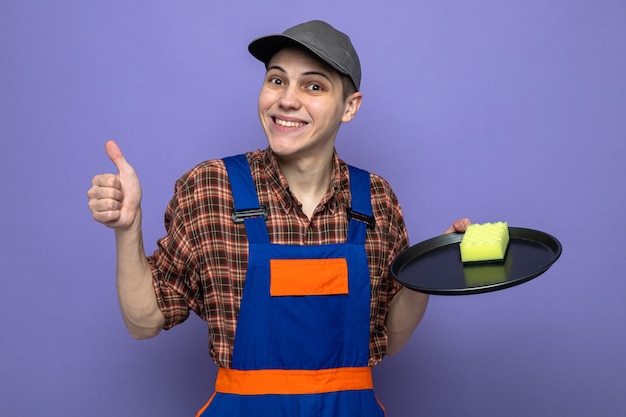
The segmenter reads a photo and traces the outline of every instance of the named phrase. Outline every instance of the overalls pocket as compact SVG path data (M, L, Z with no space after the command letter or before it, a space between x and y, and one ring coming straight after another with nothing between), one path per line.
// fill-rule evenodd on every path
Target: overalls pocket
M340 347L344 345L345 329L346 300L348 295L348 270L346 258L331 258L329 259L271 259L270 264L270 332L273 336L270 343L270 355L274 367L292 369L306 369L313 364L318 368L330 368L338 366L340 362Z

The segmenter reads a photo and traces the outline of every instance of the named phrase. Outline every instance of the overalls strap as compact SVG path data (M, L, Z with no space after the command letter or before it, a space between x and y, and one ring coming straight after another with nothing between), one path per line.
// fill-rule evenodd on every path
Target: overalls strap
M357 244L364 244L366 236L365 231L366 227L371 228L375 226L372 210L370 190L370 175L367 171L348 165L350 176L350 184L352 200L351 206L348 210L348 215L350 219L347 242Z
M269 237L265 223L267 216L267 207L260 205L248 162L244 153L236 156L225 157L223 161L227 170L231 186L234 201L233 220L236 223L244 222L248 236L248 240L252 243L269 243Z

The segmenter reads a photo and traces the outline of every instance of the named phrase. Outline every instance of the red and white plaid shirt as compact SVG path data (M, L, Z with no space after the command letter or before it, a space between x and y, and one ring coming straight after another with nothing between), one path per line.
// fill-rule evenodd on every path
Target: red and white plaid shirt
M177 181L174 195L167 207L165 215L166 236L159 240L157 250L148 259L152 269L153 281L159 306L165 317L165 330L186 320L190 309L209 324L209 349L212 360L221 367L230 368L238 313L247 269L248 245L244 224L234 224L232 218L233 200L226 170L221 160L212 160L199 164ZM267 206L269 215L266 222L271 243L288 245L316 245L342 243L346 240L348 223L346 208L350 206L349 176L346 164L335 155L330 187L310 220L302 211L280 171L275 157L270 149L247 153L260 203ZM390 263L400 252L408 247L408 238L400 206L389 184L379 176L370 173L373 211L376 227L367 231L366 247L371 277L371 299L369 365L373 366L381 361L385 353L387 340L384 324L390 301L401 286L388 276Z

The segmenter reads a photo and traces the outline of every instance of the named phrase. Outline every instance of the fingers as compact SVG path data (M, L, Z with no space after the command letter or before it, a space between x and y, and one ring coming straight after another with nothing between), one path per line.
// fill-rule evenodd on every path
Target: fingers
M465 232L466 229L471 223L470 219L466 218L462 218L462 219L457 220L448 228L443 232L443 234L454 233L461 233Z
M89 200L88 205L94 219L99 222L106 224L119 219L123 199L123 195L121 183L118 177L112 174L102 174L94 177L92 181L92 187L88 190L87 195Z
M88 192L88 198L95 200L108 200L108 199L122 202L123 198L122 183L117 176L112 174L102 174L94 177L92 181L92 186Z
M121 190L122 186L121 181L117 175L113 174L101 174L93 177L92 182L92 188L98 187L107 188L112 188L116 189Z
M88 205L95 220L117 230L123 230L135 225L140 225L140 207L142 195L139 179L133 167L127 163L121 150L115 142L111 140L105 143L105 150L108 156L118 170L118 174L103 174L95 176L92 181L92 185L87 194L89 199Z
M471 222L469 218L464 218L458 220L453 223L453 227L456 232L464 232Z

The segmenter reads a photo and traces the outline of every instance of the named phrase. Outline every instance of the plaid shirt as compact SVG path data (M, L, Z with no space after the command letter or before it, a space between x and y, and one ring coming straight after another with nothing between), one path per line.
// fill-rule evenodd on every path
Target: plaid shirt
M244 224L234 224L232 218L233 200L225 167L221 160L212 160L199 164L177 181L174 195L167 207L165 215L166 236L159 240L157 250L148 259L152 270L154 286L159 306L165 317L165 330L186 320L191 309L209 325L209 349L212 360L220 366L228 368L231 364L237 318L247 270L248 245ZM266 149L247 154L260 203L267 206L269 216L266 222L271 243L288 245L313 245L342 243L346 240L348 223L346 209L350 204L349 176L346 164L335 155L330 187L310 220L301 210L298 202L292 194L272 152ZM373 212L376 224L375 230L368 229L366 243L371 279L371 298L369 364L373 366L381 361L385 353L387 343L385 321L389 303L401 286L387 275L391 261L408 246L408 238L400 207L395 195L386 181L377 175L370 174Z

